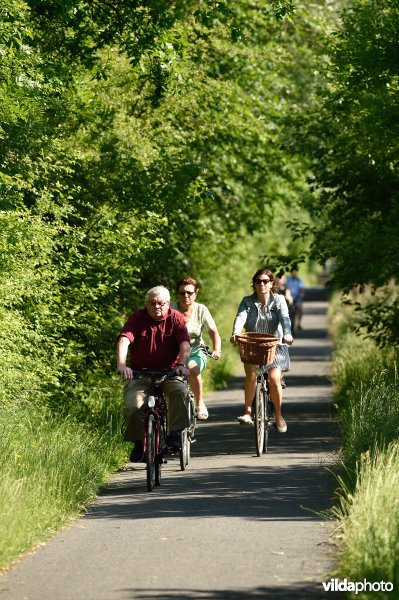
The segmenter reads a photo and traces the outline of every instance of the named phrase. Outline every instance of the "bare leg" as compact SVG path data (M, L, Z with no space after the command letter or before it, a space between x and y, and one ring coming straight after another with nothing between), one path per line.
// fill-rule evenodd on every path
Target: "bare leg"
M281 375L282 377L281 369L277 368L273 368L268 371L268 377L270 393L271 398L274 406L276 423L278 427L284 427L286 424L284 419L282 416L282 398Z
M197 413L197 418L201 420L206 420L208 417L208 411L205 404L203 400L203 390L202 379L199 367L194 361L190 361L188 364L189 371L188 382L192 392L194 396Z
M197 407L203 402L202 393L202 379L199 368L194 361L189 361L188 365L189 371L188 381L191 389L194 395L195 401Z
M252 405L253 399L255 394L256 378L256 373L252 365L248 365L244 363L244 368L246 377L244 390L245 392L245 413L251 415Z

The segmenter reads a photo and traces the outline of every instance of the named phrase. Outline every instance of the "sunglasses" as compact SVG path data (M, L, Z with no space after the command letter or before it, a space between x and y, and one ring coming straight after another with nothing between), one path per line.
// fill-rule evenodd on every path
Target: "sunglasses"
M155 301L150 301L149 303L152 307L156 307L158 306L162 308L163 307L168 303L167 301L163 302Z
M187 295L191 297L191 296L197 292L194 291L180 291L177 293L181 296L183 296Z
M255 284L261 285L262 284L266 285L268 283L272 280L268 279L261 279L257 278L256 280L255 278Z

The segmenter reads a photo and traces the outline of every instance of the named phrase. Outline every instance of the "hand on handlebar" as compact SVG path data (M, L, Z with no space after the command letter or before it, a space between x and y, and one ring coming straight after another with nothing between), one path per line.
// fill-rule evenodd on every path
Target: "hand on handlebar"
M175 367L175 371L177 375L187 379L189 374L189 370L186 366L182 365L178 365Z
M230 339L230 343L232 343L235 347L237 344L236 335L234 335L236 334L232 335Z
M124 380L132 379L133 377L133 370L130 368L124 365L118 365L118 371Z

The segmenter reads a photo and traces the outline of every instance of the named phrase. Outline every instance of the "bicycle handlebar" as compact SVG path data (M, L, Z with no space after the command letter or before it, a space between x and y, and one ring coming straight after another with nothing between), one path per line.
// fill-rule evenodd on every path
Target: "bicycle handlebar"
M197 347L199 348L198 349L203 351L206 355L210 357L214 360L217 360L211 355L213 354L211 350L210 350L208 346L201 345Z
M134 374L137 373L141 375L145 375L156 378L157 377L169 377L176 376L177 374L176 370L168 368L169 369L164 369L160 371L154 371L143 368L144 369L140 369L134 368L136 369L133 369Z

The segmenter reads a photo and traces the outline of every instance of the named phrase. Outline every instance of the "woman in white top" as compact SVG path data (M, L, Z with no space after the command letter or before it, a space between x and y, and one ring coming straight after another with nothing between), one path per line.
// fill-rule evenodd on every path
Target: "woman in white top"
M178 302L172 304L172 308L174 308L183 314L190 338L191 350L188 366L189 372L188 382L194 395L198 419L205 420L208 418L208 410L203 400L202 391L202 380L201 373L206 366L207 356L200 347L205 345L202 336L203 332L207 331L210 337L213 347L212 358L216 360L221 356L221 339L216 326L215 322L206 306L195 301L196 299L199 287L196 280L185 276L176 283L176 290L178 297Z

